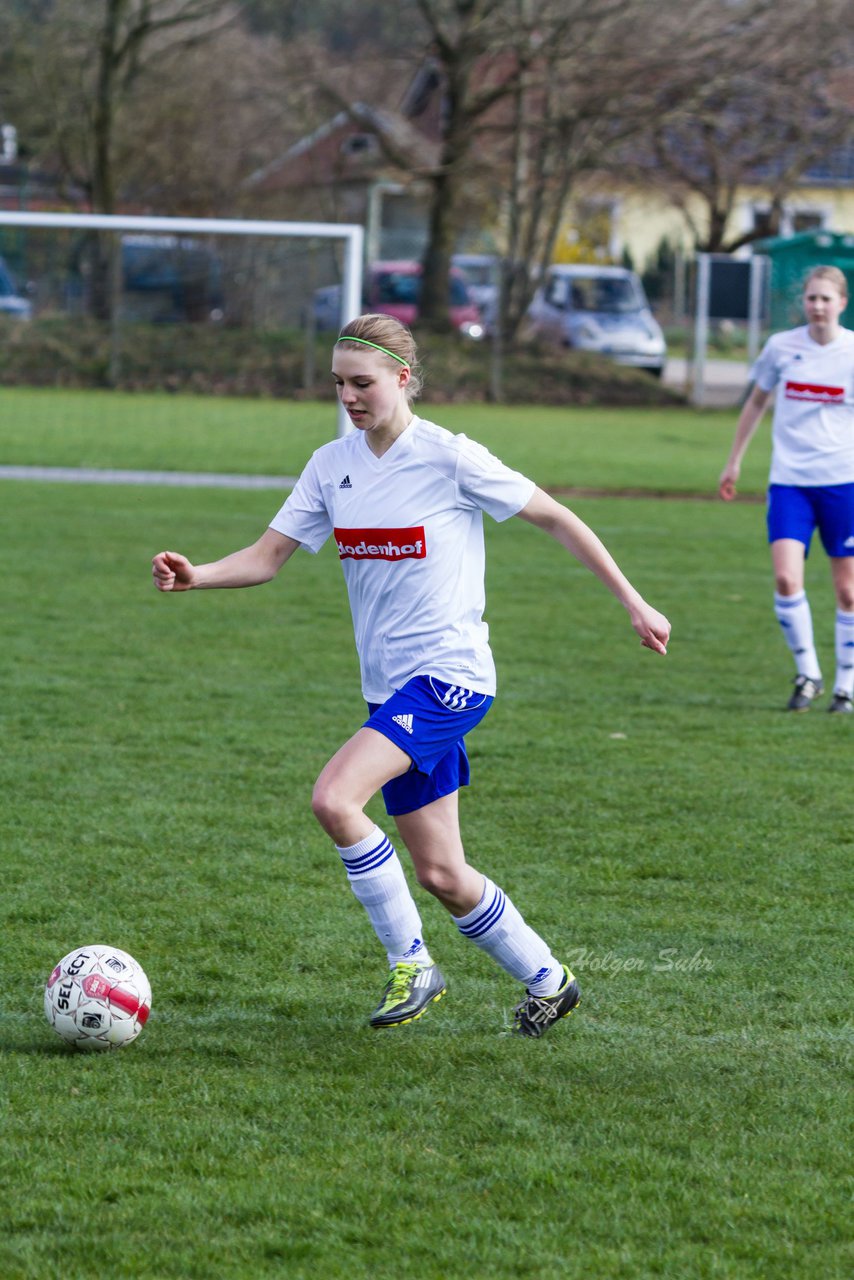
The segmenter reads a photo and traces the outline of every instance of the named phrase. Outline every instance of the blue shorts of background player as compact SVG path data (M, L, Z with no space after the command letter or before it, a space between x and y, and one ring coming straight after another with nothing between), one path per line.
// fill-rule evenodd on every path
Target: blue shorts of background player
M854 555L854 482L831 486L794 486L775 484L769 485L767 512L768 542L773 543L781 539L791 539L802 543L808 555L813 532L818 529L822 544L829 557L845 557Z
M387 813L391 816L412 812L469 784L470 770L464 738L485 716L494 700L490 695L446 683L430 676L415 676L382 704L368 704L370 716L364 725L383 734L408 755L412 762L409 770L383 786L382 791Z

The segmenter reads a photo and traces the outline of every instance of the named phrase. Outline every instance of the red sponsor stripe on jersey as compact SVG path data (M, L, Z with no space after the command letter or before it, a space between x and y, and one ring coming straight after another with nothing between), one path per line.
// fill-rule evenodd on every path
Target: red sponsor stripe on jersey
M426 557L426 544L423 526L409 528L353 529L335 527L334 532L340 559L368 559L394 561L412 558L418 559Z
M813 384L787 381L785 385L785 395L787 399L791 399L825 403L844 403L845 391L844 387L835 387L818 384Z

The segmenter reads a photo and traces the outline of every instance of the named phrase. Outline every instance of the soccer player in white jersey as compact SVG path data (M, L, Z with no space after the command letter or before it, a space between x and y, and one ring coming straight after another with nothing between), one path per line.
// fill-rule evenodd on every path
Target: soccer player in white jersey
M270 580L300 546L315 554L330 536L337 548L349 595L368 719L324 767L314 787L312 810L342 859L350 883L387 955L391 975L370 1021L374 1027L394 1027L414 1020L445 993L445 981L424 940L421 919L393 844L363 810L379 789L413 862L417 880L448 909L462 936L475 943L526 988L513 1018L517 1032L538 1037L579 1003L578 984L499 887L466 861L458 819L458 789L470 780L464 737L487 713L495 692L495 673L485 621L483 511L500 521L516 515L546 531L603 581L625 608L643 645L664 655L671 625L635 591L595 534L571 512L477 444L414 415L412 405L421 383L411 332L390 316L366 315L346 325L334 346L332 371L337 390L355 430L317 449L282 508L256 543L218 561L196 567L180 554L164 550L153 558L154 583L161 591L252 586Z
M839 268L820 265L812 270L805 281L803 303L807 325L771 336L753 368L754 385L742 409L729 458L720 477L719 492L723 500L733 500L743 455L771 399L776 395L772 429L772 455L768 494L767 523L775 583L774 611L795 661L797 674L787 709L804 712L824 690L822 671L815 645L811 610L805 590L805 561L816 528L829 558L836 601L835 642L836 671L829 712L854 712L854 333L839 323L848 301L847 278Z

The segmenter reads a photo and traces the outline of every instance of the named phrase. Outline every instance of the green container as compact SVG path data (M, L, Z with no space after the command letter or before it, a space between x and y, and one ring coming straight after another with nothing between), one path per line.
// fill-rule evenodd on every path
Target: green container
M773 331L788 329L803 323L802 297L804 282L811 269L819 265L831 265L840 268L845 274L848 282L849 296L854 297L854 235L815 230L786 237L770 238L754 243L754 251L768 256L770 263L769 327ZM854 327L854 310L850 304L842 318L842 323L849 327Z

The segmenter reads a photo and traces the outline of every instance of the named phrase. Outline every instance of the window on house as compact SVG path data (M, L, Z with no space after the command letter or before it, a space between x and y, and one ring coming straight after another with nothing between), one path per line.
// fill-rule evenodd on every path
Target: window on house
M816 229L824 228L827 224L827 217L823 211L815 209L785 207L782 213L778 228L772 224L771 209L766 206L752 206L753 229L762 237L781 235L785 236Z
M377 140L373 134L357 133L345 138L341 145L341 152L346 155L365 155L375 153L378 147Z
M824 219L822 215L815 211L803 210L794 212L791 219L793 232L796 233L824 227Z
M752 211L753 229L760 238L769 237L777 233L772 221L772 214L769 208L754 207Z

